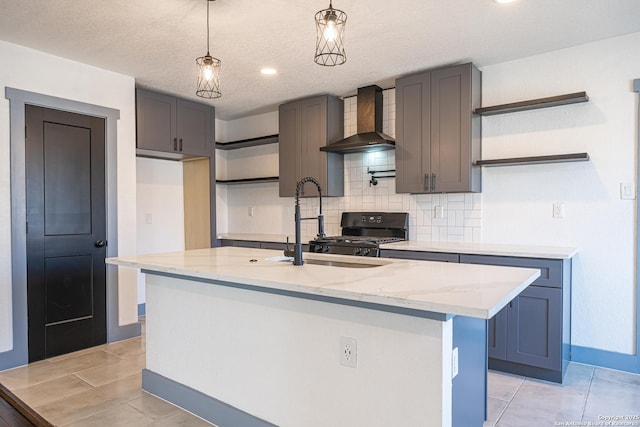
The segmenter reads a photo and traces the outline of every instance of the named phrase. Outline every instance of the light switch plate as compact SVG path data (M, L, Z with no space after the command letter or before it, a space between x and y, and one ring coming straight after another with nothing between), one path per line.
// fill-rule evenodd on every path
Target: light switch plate
M623 200L634 200L636 197L635 185L632 183L621 183L620 186L620 198Z

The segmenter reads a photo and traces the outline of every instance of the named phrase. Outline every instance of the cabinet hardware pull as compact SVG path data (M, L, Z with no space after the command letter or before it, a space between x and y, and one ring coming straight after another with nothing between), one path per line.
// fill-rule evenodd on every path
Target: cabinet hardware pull
M432 174L431 185L431 192L435 192L436 186L436 174Z
M429 176L426 172L424 175L423 189L426 191L429 191Z
M179 151L182 152L183 148L183 140L181 137L179 140Z
M176 150L177 152L177 138L174 138L173 141L174 145L173 143L174 147L173 148L175 152Z

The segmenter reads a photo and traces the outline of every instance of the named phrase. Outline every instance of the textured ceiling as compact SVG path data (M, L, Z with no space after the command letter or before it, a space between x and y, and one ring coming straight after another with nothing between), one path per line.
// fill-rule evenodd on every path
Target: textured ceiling
M396 77L435 66L472 61L479 67L597 40L640 31L640 0L521 0L504 6L488 0L334 0L334 6L348 13L346 36L347 63L337 67L322 67L314 64L315 32L313 17L315 12L328 6L328 0L218 0L211 3L211 54L222 60L222 98L208 101L215 106L218 118L231 119L271 110L284 101L315 94L329 93L341 96L354 94L357 87L373 84L391 87ZM137 86L195 99L195 58L206 54L206 0L0 0L0 39L135 77ZM266 65L278 69L276 76L262 76L258 70Z

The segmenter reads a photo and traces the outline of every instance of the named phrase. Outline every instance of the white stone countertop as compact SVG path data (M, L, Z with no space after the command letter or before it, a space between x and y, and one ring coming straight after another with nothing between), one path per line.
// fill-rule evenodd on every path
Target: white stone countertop
M263 288L351 300L424 311L489 319L514 298L540 275L539 269L530 269L469 264L448 263L304 253L303 258L307 260L328 260L352 263L379 264L372 268L347 268L306 263L302 266L293 266L291 262L274 262L266 258L282 256L281 251L232 247L219 248L115 258L107 258L107 263L182 276L238 283Z
M429 252L439 252L465 254L520 257L554 259L569 259L575 256L578 252L577 248L571 247L540 246L530 245L515 245L484 243L455 243L424 241L405 241L381 245L380 249ZM217 235L221 239L253 241L285 243L288 235L271 234L229 233ZM315 236L303 236L302 242L307 243L316 237ZM295 243L295 235L289 235L289 240L291 244Z

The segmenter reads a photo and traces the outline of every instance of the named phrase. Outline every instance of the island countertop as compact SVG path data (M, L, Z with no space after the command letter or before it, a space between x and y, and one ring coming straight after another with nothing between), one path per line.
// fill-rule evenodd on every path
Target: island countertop
M322 260L354 263L377 264L372 268L349 268L306 263L302 266L294 266L289 262L267 260L282 255L281 251L232 247L218 248L114 258L107 258L106 263L142 269L149 272L246 285L257 290L290 292L294 294L327 297L429 312L489 319L514 298L540 275L539 270L509 267L388 259L305 253L304 260Z

